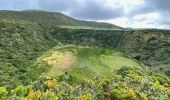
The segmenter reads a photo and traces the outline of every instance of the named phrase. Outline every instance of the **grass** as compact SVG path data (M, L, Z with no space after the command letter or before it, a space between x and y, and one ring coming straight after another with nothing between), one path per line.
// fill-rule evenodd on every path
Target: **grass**
M111 28L113 29L109 28L98 28L94 27L82 26L57 26L61 28L75 29L88 29L101 30L120 30L122 29L117 29Z
M109 49L100 48L80 47L72 46L68 46L66 47L56 47L50 50L46 53L42 55L38 60L37 58L37 62L42 63L40 62L45 62L48 64L49 70L46 72L48 76L53 77L55 77L64 74L65 72L69 72L70 74L74 76L78 79L90 79L94 74L99 76L102 75L108 76L112 74L114 71L119 69L123 66L128 66L137 67L141 66L141 64L135 60L131 58L128 57L128 56L121 52ZM44 68L43 64L42 65Z

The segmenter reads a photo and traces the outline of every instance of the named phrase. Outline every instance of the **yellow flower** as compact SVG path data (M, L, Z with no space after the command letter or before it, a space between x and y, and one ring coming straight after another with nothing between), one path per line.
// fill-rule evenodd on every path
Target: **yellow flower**
M78 97L78 100L87 100L87 99L86 95L82 95Z
M142 92L141 95L141 100L148 100L147 96Z
M29 94L27 96L28 100L38 100L41 95L41 92L39 91L33 92L35 91L33 91L29 92Z
M94 100L91 94L89 93L85 93L87 94L81 95L77 98L79 99L77 100Z
M47 80L44 82L44 86L45 85L49 88L55 88L57 84L55 80Z
M135 90L130 89L127 91L129 97L134 99L135 97L136 99L136 95L134 91Z
M163 86L167 88L168 86L169 88L169 84L168 83L164 83Z

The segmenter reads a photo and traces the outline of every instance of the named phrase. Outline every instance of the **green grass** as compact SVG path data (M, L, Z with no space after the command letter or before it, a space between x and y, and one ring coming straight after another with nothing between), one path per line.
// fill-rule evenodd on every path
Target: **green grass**
M75 29L88 29L101 30L123 30L121 29L117 29L111 28L113 29L109 28L99 28L95 27L81 26L57 26L61 28Z
M131 58L128 58L128 56L121 52L109 49L99 48L82 47L72 46L68 46L66 47L56 47L50 50L46 53L41 56L38 60L39 63L44 62L45 62L48 64L49 60L49 58L56 59L58 59L63 63L62 66L59 64L58 65L53 63L48 65L49 71L46 72L48 76L53 77L55 77L64 74L64 72L70 72L68 73L74 76L78 79L89 79L94 75L102 76L100 75L108 76L112 74L115 71L119 69L123 66L127 66L138 67L142 65L142 64ZM75 61L74 63L70 63L67 61L69 61L66 53L70 53L69 57L69 58L73 59L70 61ZM59 57L54 55L56 52L60 52L63 57ZM57 67L67 67L64 70ZM48 59L48 60L44 60L44 59ZM72 57L70 57L71 54Z

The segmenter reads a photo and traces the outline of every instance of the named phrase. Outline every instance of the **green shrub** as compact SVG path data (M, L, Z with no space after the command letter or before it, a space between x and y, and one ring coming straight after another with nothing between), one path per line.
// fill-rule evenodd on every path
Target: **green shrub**
M6 100L8 95L8 90L7 92L6 87L0 87L0 100Z

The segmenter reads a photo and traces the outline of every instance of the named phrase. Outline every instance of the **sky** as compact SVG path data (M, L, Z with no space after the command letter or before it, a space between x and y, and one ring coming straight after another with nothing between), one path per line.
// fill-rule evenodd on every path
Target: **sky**
M49 11L56 12L60 12L74 18L85 20L89 20L101 22L106 22L114 24L122 27L131 28L153 28L170 29L170 17L169 19L170 13L170 0L0 0L0 10L20 10L33 9Z

